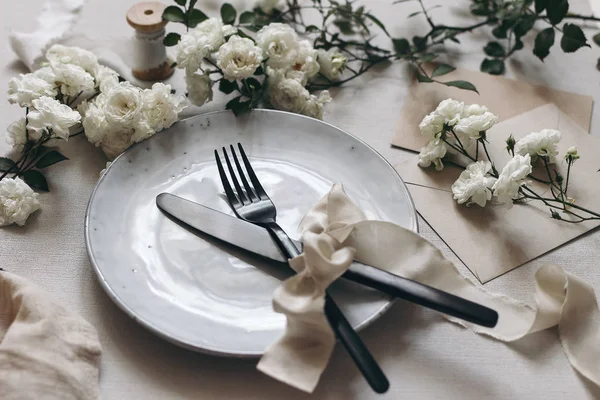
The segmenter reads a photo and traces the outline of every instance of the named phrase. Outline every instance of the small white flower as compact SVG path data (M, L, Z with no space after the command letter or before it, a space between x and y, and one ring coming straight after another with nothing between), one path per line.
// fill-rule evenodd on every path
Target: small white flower
M421 148L419 155L419 159L418 164L421 167L429 167L433 163L438 171L442 170L444 166L443 167L442 159L446 154L447 149L446 145L442 140L438 138L434 138L425 146Z
M52 62L51 67L55 75L55 83L60 86L60 92L68 96L73 96L77 95L81 92L94 90L94 80L93 76L80 66L73 64L67 64Z
M458 136L462 138L479 139L481 136L481 132L484 132L490 129L494 124L498 122L498 116L495 115L488 111L485 111L480 114L471 114L470 116L460 119L453 129Z
M145 89L143 92L143 118L154 133L169 127L178 120L178 115L186 106L187 101L184 95L171 94L171 86L160 83L155 83L151 89Z
M122 82L106 93L106 102L104 108L105 116L108 123L116 128L134 128L142 116L143 98L141 89L133 86L128 82Z
M70 47L58 44L51 46L46 53L46 57L50 64L54 64L58 63L65 64L71 64L80 67L90 74L93 74L98 66L98 61L96 56L91 52L78 47Z
M571 146L567 151L565 157L564 157L567 162L574 163L575 161L576 160L580 158L579 153L578 155L578 150L576 146Z
M429 114L425 116L419 125L420 132L426 139L430 141L434 139L441 132L442 132L445 119L442 115L440 115L434 111Z
M12 179L6 178L0 181L0 226L6 226L14 223L20 226L25 225L26 221L30 214L41 208L38 198L38 194L33 191L24 181L17 177Z
M318 119L323 119L323 107L325 103L331 101L331 96L327 90L322 90L318 97L312 94L308 98L301 113L307 116Z
M209 18L199 24L193 29L193 33L206 47L209 52L217 51L224 42L224 32L228 33L232 32L235 28L229 25L223 26L222 21L217 18Z
M208 46L206 42L198 38L193 31L182 35L180 40L175 47L177 67L186 69L186 73L190 74L195 72L200 68L202 61L210 52L210 46Z
M30 107L32 100L45 96L54 97L58 93L54 84L43 79L33 73L23 75L22 73L18 78L10 78L8 85L8 101L12 104L17 103L22 107Z
M235 27L231 25L223 25L222 30L223 37L226 38L237 33L238 31L239 30Z
M483 105L473 104L469 105L464 105L462 116L463 118L467 118L474 115L481 115L488 111L489 111L487 107Z
M333 80L337 80L345 68L347 62L347 58L336 49L333 48L326 51L323 49L318 49L318 55L317 60L320 66L319 72L321 73L329 79Z
M561 138L561 134L559 131L550 129L544 129L539 132L532 132L516 142L515 149L515 153L522 155L529 154L534 162L536 161L538 157L548 157L550 163L554 163L556 156L558 153L557 145Z
M39 78L47 82L52 84L54 88L55 86L56 76L52 69L49 65L47 65L43 67L36 70L32 73L35 77Z
M101 92L106 92L112 88L118 85L119 81L118 78L119 76L117 72L110 68L99 64L94 73L96 87L98 87Z
M298 48L298 36L294 29L288 25L280 23L272 23L264 27L257 33L256 41L257 45L262 48L264 57L268 59L267 63L270 67L280 69L289 69L295 64Z
M464 105L463 103L449 98L450 99L443 100L438 106L434 112L444 117L444 121L447 125L452 126L456 124L462 117Z
M188 98L193 105L200 106L212 100L213 96L213 92L212 87L214 83L210 78L210 74L207 70L204 74L194 74L186 76L186 83L188 94Z
M512 200L518 198L518 191L520 187L527 184L526 178L532 171L531 162L531 158L529 154L522 156L520 154L516 154L506 165L503 169L498 179L492 187L493 193L497 198L498 202L502 204L506 204L508 208L512 207Z
M6 142L10 145L16 150L21 151L27 142L26 122L25 118L22 118L17 121L13 122L7 129L8 134L6 138Z
M304 87L301 82L295 79L285 78L279 81L269 82L269 93L270 101L274 108L281 110L297 113L301 113L310 97L310 93Z
M478 161L467 166L466 170L462 172L457 180L453 184L451 188L452 190L454 199L460 204L468 203L467 205L474 203L483 208L492 197L492 187L497 179L487 175L493 167L489 161Z
M269 14L270 14L277 5L279 2L279 0L259 0L256 2L256 6L260 8L264 13Z
M308 78L315 76L319 72L320 66L318 60L318 54L316 50L312 47L311 43L307 40L301 40L298 44L298 48L294 66L293 65L293 69L297 71L303 72L306 76Z
M33 100L32 104L33 108L28 114L28 123L27 128L32 130L37 133L39 138L43 130L48 129L52 131L52 136L67 140L69 135L69 128L77 124L81 120L81 115L76 111L54 99L49 97L41 97L41 98ZM36 137L31 138L36 139Z
M235 35L230 37L227 43L221 46L216 57L218 65L223 72L225 79L234 80L243 79L252 76L262 61L262 50L253 44L252 40Z
M102 141L98 144L101 148L109 160L113 160L124 151L134 143L131 137L133 131L130 129L124 128L121 130L110 130L104 137Z
M83 117L82 122L85 134L89 141L93 144L98 145L102 141L109 130L109 125L105 115L103 107L105 100L105 96L101 94L91 103L82 103L77 107Z

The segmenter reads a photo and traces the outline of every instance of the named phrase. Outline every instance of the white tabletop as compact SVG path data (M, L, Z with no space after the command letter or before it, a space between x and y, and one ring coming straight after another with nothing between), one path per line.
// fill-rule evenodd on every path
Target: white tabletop
M310 397L269 378L255 370L255 361L210 357L181 349L156 337L132 321L111 302L97 282L86 253L83 236L83 221L89 195L105 162L104 156L81 137L75 137L61 150L71 159L46 170L52 192L41 196L43 210L31 217L25 228L13 227L0 229L0 266L34 281L51 293L55 299L82 315L97 328L104 351L101 370L101 391L103 399L302 399ZM600 392L575 374L568 362L553 328L508 345L477 335L444 320L438 313L399 300L381 319L360 334L392 382L388 394L378 396L373 393L342 348L338 346L312 398L335 399L429 399L600 398ZM387 68L380 68L332 93L334 101L328 105L324 119L364 139L393 163L403 160L409 154L389 146L410 80L410 70L400 63ZM519 53L508 63L509 77L593 96L600 101L600 74L595 67L600 51L595 47L565 56L556 46L543 65L527 50ZM593 255L600 253L600 235L596 232L584 236L487 284L487 288L532 303L535 270L544 263L555 263L586 280L600 293L600 264ZM19 72L26 72L8 47L6 40L9 30L28 31L35 29L35 18L44 0L2 1L0 16L3 43L0 47L0 88L6 88L8 80ZM130 36L132 31L125 21L125 13L134 0L88 0L76 29L91 37ZM405 19L414 9L414 4L391 5L391 0L366 1L394 36L411 36L426 29L418 18ZM483 57L482 48L491 37L482 31L454 47L449 57L454 65L476 70ZM421 233L441 248L465 274L470 274L424 221L420 220ZM454 6L435 10L434 18L449 24L469 23ZM0 101L0 126L4 127L22 116L22 109ZM600 135L600 109L595 107L591 134ZM213 12L219 7L219 0L199 2L203 9ZM572 0L572 10L590 11L585 0ZM224 100L218 96L204 111L223 108ZM0 140L0 153L8 152L8 146ZM175 85L182 83L180 76L172 79ZM457 2L465 8L469 2Z

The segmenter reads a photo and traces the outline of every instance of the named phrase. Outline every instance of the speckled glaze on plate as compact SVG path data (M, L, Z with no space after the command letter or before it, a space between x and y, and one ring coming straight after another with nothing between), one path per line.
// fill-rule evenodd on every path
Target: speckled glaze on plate
M165 217L156 207L155 198L160 192L169 192L233 215L224 198L213 155L214 148L242 142L258 176L277 207L279 224L294 238L298 239L296 228L303 214L337 182L342 182L347 193L365 212L370 219L387 220L417 231L417 219L409 192L395 170L378 153L356 138L324 122L294 114L268 110L256 110L238 118L228 111L200 115L174 124L171 128L127 150L112 163L97 183L89 202L85 224L85 231L88 254L102 286L119 307L149 330L174 343L193 350L228 356L260 356L268 345L281 335L286 320L271 309L272 293L286 275L261 261L197 237ZM358 329L373 321L390 306L392 299L376 291L348 282L340 281L332 285L332 294L353 326Z

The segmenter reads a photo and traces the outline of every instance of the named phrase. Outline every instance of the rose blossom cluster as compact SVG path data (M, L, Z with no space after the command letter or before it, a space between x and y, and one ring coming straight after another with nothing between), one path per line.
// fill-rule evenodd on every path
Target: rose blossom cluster
M308 81L320 74L331 80L338 79L346 64L346 58L333 48L328 51L314 49L309 41L300 39L294 29L285 24L275 23L263 27L256 35L256 41L237 34L237 29L229 25L224 25L218 18L209 18L182 36L175 49L177 66L186 71L186 80L189 100L195 105L200 106L212 100L214 82L211 78L211 73L221 73L224 79L231 82L241 81L262 74L261 69L264 70L267 89L267 103L277 109L303 114L316 118L322 118L324 104L330 100L329 92L323 90L319 96L310 93L306 88Z
M521 188L529 183L527 179L532 172L532 164L541 158L545 164L555 163L558 152L557 146L561 138L561 132L550 129L544 129L539 132L532 132L517 141L510 137L507 141L509 152L513 157L500 172L496 171L491 160L479 160L476 146L485 146L486 132L498 121L498 117L492 113L484 106L475 104L467 105L452 99L446 99L439 104L437 108L423 119L419 126L422 135L428 139L428 144L421 149L418 162L421 167L428 167L433 163L438 171L443 169L443 159L449 154L463 155L472 160L451 187L454 199L460 204L476 204L483 207L494 198L495 203L503 204L510 208L515 200L522 198ZM564 158L570 163L579 158L576 148L571 147Z

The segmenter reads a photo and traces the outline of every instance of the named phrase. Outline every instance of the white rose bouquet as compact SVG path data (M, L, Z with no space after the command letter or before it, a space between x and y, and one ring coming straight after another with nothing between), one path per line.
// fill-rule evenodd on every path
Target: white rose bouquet
M311 83L319 79L325 79L331 82L338 80L346 65L347 59L340 51L333 47L327 50L314 48L308 40L300 38L297 32L289 25L277 22L255 25L255 14L251 12L241 13L237 27L233 27L238 14L231 4L224 4L221 10L221 18L209 18L193 6L196 2L178 1L185 9L174 6L166 7L163 17L171 21L184 23L189 30L184 34L170 33L165 37L165 46L175 46L177 67L186 71L187 97L193 104L200 106L213 99L213 86L217 84L220 91L226 94L237 93L225 106L238 114L261 105L323 119L323 105L330 100L329 91L323 90L316 94L312 93ZM242 26L257 33L254 39L243 31ZM272 11L275 2L264 3L264 9Z
M576 147L569 148L563 159L567 164L567 177L563 177L556 167L558 154L557 145L561 139L561 132L550 129L544 129L539 132L532 132L517 141L511 136L506 140L507 150L512 158L499 172L488 152L486 139L487 131L498 121L498 117L492 113L484 106L475 104L467 105L452 99L446 99L440 103L435 110L423 118L419 126L421 133L429 142L420 150L418 163L422 167L428 167L433 164L438 171L444 169L444 160L461 167L461 159L470 161L451 188L454 198L459 204L485 206L491 202L504 205L509 209L515 203L526 201L540 201L550 209L551 218L571 223L600 219L600 214L575 204L575 199L568 196L571 167L579 157ZM529 185L533 179L547 186L550 196L543 197ZM542 179L531 175L536 164L543 169L548 178Z
M29 215L41 207L34 189L48 192L48 184L42 172L45 168L68 159L53 147L84 132L89 141L102 148L109 158L113 158L132 144L140 141L169 126L176 121L185 104L184 95L174 96L169 85L155 84L152 89L143 90L121 81L116 71L100 64L93 53L79 48L54 45L46 53L46 61L39 70L10 79L8 86L8 101L25 108L25 117L11 124L7 130L7 140L17 155L16 160L0 156L0 226L13 224L24 225Z

